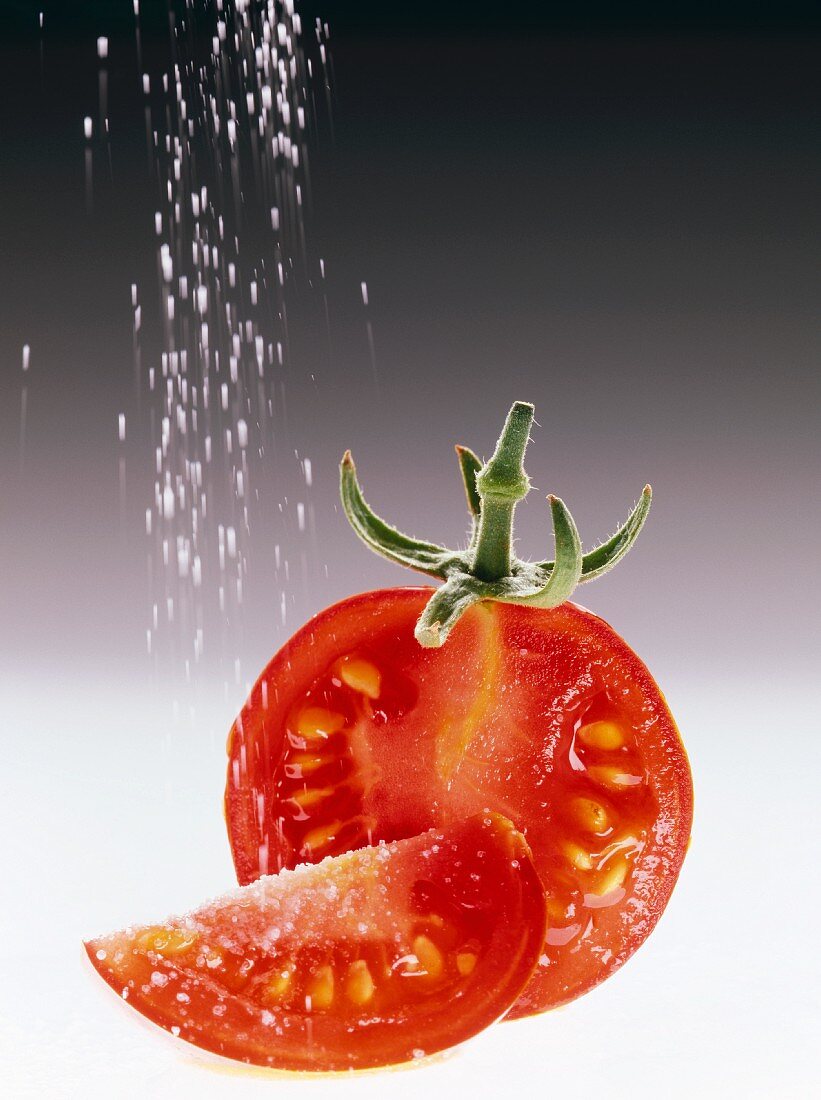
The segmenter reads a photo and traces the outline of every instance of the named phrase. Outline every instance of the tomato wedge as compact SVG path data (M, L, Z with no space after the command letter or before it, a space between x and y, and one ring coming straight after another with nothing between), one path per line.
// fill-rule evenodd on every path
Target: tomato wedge
M86 943L87 954L100 974L126 1002L168 1031L204 1049L248 1063L294 1070L345 1070L389 1065L421 1057L466 1040L503 1015L519 994L538 959L546 927L543 892L524 839L505 818L487 813L448 828L390 844L370 847L291 872L265 878L208 903L183 918L148 927L131 928Z
M569 602L549 610L490 602L477 603L462 615L445 646L423 649L414 638L414 626L432 593L430 588L400 588L356 595L322 612L297 633L265 669L231 731L225 809L231 847L239 882L383 840L394 841L432 827L448 830L458 821L489 808L510 818L528 841L546 896L548 925L537 969L509 1015L522 1016L567 1002L603 980L628 958L651 932L671 893L685 855L692 817L692 788L686 755L663 697L642 662L603 620Z

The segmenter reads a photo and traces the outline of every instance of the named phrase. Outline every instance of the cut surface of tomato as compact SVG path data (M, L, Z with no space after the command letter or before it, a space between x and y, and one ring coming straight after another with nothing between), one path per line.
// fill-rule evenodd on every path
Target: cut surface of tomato
M528 1015L567 1002L597 984L624 962L650 933L670 896L683 860L691 828L692 788L686 755L663 697L642 662L603 620L570 603L548 610L485 602L467 610L442 648L421 648L414 637L414 627L432 589L401 588L361 594L325 610L298 632L265 669L229 734L226 819L239 882L383 840L393 841L433 827L442 828L488 808L511 819L526 837L545 891L548 924L538 966L510 1016Z
M544 895L525 841L506 818L486 813L442 831L435 830L400 842L370 847L291 872L269 876L207 904L187 916L157 925L129 929L85 943L89 958L100 974L126 1002L168 1031L200 1047L245 1062L285 1069L326 1071L373 1067L408 1061L462 1042L499 1018L516 999L538 960L545 928Z

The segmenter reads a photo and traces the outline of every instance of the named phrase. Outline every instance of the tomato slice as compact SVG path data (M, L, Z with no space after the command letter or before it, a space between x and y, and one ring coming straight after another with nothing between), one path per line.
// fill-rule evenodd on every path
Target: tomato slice
M510 1015L527 1015L569 1001L614 972L647 937L669 898L685 854L692 818L692 787L686 755L664 699L642 662L604 621L572 604L545 611L500 603L479 603L464 615L443 647L423 650L412 635L414 625L431 592L428 587L371 592L345 600L316 616L274 657L258 681L230 733L225 817L239 882L383 839L392 840L460 820L487 807L510 818L527 838L545 890L549 924L538 968Z
M130 1005L167 1030L200 1047L244 1062L295 1070L335 1070L381 1066L411 1060L464 1041L500 1017L516 999L538 960L545 929L544 895L525 841L506 818L486 813L442 832L436 831L388 845L370 847L291 872L265 878L208 903L186 917L150 927L133 928L88 942L85 949L98 972Z

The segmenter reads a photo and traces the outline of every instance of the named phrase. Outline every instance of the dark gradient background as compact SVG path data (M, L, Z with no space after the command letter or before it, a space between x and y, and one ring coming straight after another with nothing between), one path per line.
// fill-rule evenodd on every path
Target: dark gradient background
M348 530L336 503L338 458L352 447L368 498L385 516L415 534L454 543L467 526L452 444L462 441L487 456L512 399L534 400L538 423L526 465L537 488L519 515L520 551L539 558L551 552L545 492L557 492L570 504L587 546L610 534L649 480L656 500L638 546L614 574L579 592L580 601L609 620L650 664L679 718L696 768L701 854L691 855L679 910L656 933L679 981L697 972L692 946L693 910L722 898L722 917L707 931L722 1021L741 1011L756 1027L727 1039L735 1061L768 1023L764 1005L808 981L798 945L809 917L803 908L778 944L760 947L769 920L762 899L780 891L780 860L800 879L804 856L782 852L817 819L819 616L819 291L821 287L821 56L816 23L786 6L760 17L726 5L660 14L642 5L617 20L613 5L585 6L586 21L536 5L413 7L328 4L333 40L333 123L313 136L310 249L328 263L329 333L316 294L294 306L294 345L272 502L296 491L294 448L313 459L315 535L303 535L274 508L256 519L241 656L250 679L296 625L334 599L368 587L406 583L399 571L369 555ZM135 868L118 857L133 840L120 821L145 817L141 840L161 852L170 812L183 853L205 841L223 853L218 807L223 732L243 697L239 687L224 694L219 660L203 665L202 707L187 731L166 729L169 699L186 697L174 664L152 688L143 640L148 609L143 518L153 482L147 424L134 390L129 285L136 280L147 303L155 294L153 215L130 0L70 12L11 4L0 50L0 663L5 750L15 776L9 828L28 831L31 775L56 800L67 787L66 844L93 845L112 896L100 919L122 924L138 906ZM95 36L110 32L111 165L95 146L93 215L85 207L82 117L98 113ZM152 871L182 905L220 887L202 863ZM295 563L284 628L267 566L278 542ZM164 6L143 4L146 59L164 57ZM759 1048L757 1080L775 1088L795 1060ZM625 973L647 976L639 994L663 1015L679 1001L653 983L638 958ZM97 930L72 880L69 856L58 888L75 900L76 935ZM681 1044L712 1042L700 1021L697 977ZM20 443L21 350L31 344L25 450ZM126 501L120 500L116 420L128 416ZM146 306L144 363L159 347L150 305ZM11 870L24 882L30 864L13 852ZM715 1079L731 1090L743 1081L726 1067ZM375 335L376 381L365 332L368 319ZM735 864L731 891L718 837ZM47 10L42 41L32 12ZM48 851L49 827L32 834Z
M543 430L535 434L528 467L539 491L557 491L572 506L587 544L609 534L647 479L657 491L652 519L633 558L583 597L658 660L756 672L757 683L776 664L814 668L817 615L796 610L813 599L804 568L818 541L817 495L819 226L818 49L815 38L700 34L583 37L579 33L424 35L419 24L410 36L343 34L334 45L335 133L318 135L313 164L312 248L328 262L331 351L316 301L299 310L282 443L314 458L317 544L292 543L291 556L306 555L305 582L291 593L293 624L335 596L402 577L361 550L336 512L336 461L351 445L374 505L415 533L453 542L465 533L451 444L460 440L487 454L511 399L532 399ZM94 216L85 214L81 117L98 113L94 37L50 36L48 22L41 59L36 31L5 48L3 60L0 289L2 305L2 599L4 667L138 671L145 621L143 512L152 484L145 414L138 420L131 357L129 285L138 281L147 312L145 362L152 361L153 211L132 29L111 40L111 172L102 149L96 148ZM257 528L251 582L259 613L248 619L247 657L256 667L277 639L277 595L266 581L265 559L290 533L273 517ZM539 556L547 552L547 511L535 492L519 516L522 551ZM120 517L115 416L128 414L126 519ZM32 345L24 469L20 475L21 347ZM359 284L369 284L379 384L373 382ZM146 54L162 57L165 39L144 34Z

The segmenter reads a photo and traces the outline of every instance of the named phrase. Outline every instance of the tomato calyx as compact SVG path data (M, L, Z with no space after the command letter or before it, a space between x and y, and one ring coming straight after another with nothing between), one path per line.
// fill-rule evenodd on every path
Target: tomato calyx
M456 449L472 523L471 536L467 550L456 551L406 536L377 516L364 499L350 451L346 452L340 466L340 491L344 511L355 532L370 549L390 560L444 581L432 596L415 626L415 638L424 647L440 647L461 615L476 602L491 600L541 608L554 608L569 599L578 584L594 579L611 569L633 546L647 517L653 494L648 484L624 524L606 541L584 554L575 521L561 498L549 494L556 552L553 560L530 562L518 558L513 551L513 521L516 505L527 496L531 484L522 464L534 416L534 405L523 402L513 403L491 459L483 464L469 448L458 445Z

